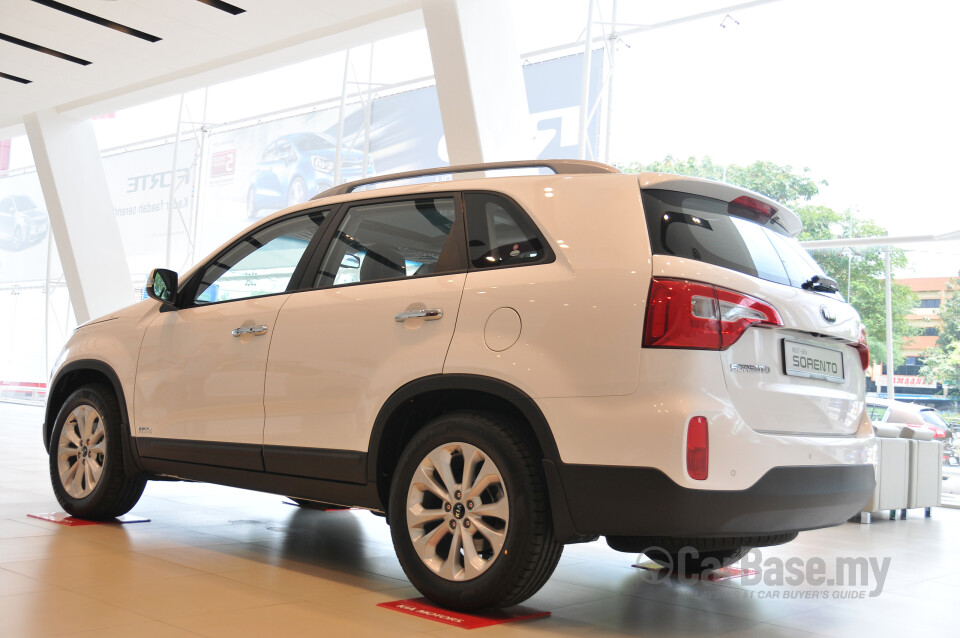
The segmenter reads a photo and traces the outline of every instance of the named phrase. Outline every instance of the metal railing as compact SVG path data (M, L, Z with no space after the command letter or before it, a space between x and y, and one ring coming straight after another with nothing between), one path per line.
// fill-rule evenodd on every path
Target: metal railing
M361 187L373 184L395 181L399 181L437 175L479 172L494 170L505 170L535 168L547 168L558 174L613 173L620 173L619 169L603 163L585 160L570 160L556 159L554 160L529 160L471 164L431 168L384 175L357 180L335 186L314 196L312 200L350 193Z

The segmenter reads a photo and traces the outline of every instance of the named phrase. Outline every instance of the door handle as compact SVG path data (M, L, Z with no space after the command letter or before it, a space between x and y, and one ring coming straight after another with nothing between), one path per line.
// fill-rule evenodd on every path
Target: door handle
M239 337L248 334L255 336L265 335L269 328L265 325L256 326L242 327L233 330L231 333L234 337Z
M443 315L442 309L438 308L434 308L432 309L426 309L410 310L399 313L395 317L395 321L399 322L403 322L409 319L422 318L428 321L441 319Z

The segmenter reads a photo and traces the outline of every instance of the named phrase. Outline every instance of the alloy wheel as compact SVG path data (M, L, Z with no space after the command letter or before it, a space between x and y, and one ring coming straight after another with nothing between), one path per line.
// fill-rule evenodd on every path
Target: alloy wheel
M78 499L88 496L96 487L102 476L106 450L106 442L103 418L95 408L89 405L79 405L71 412L64 423L59 439L58 448L58 470L61 483L66 492L72 497Z
M493 460L478 447L464 442L453 442L439 446L422 459L409 485L406 514L407 528L415 551L429 569L446 580L457 581L471 580L487 571L499 556L509 527L510 509L503 477Z
M306 200L306 187L302 180L296 178L291 184L288 194L288 205L300 204Z

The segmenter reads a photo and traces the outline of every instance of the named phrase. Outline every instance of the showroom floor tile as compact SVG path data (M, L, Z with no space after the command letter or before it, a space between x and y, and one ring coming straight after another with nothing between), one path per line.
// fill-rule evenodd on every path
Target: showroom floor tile
M385 520L363 511L318 512L287 505L282 497L206 485L171 482L151 483L133 514L152 519L146 523L65 527L26 516L60 510L52 494L39 432L43 412L39 408L0 403L0 490L0 635L15 638L39 636L174 638L185 636L460 636L464 630L376 607L377 603L419 596L404 576L394 555ZM479 636L697 636L806 638L817 636L952 634L960 588L960 555L954 550L960 534L960 510L937 508L928 520L916 509L905 522L880 519L868 527L854 524L805 533L789 545L763 549L753 559L758 575L712 583L684 582L632 567L637 556L612 551L602 542L567 547L553 578L524 606L553 612L551 617L478 629ZM807 570L817 558L823 560L823 577L835 583L818 585L805 575L793 583L783 566L794 560ZM842 561L860 561L869 578L851 585ZM868 560L880 569L888 559L881 588Z

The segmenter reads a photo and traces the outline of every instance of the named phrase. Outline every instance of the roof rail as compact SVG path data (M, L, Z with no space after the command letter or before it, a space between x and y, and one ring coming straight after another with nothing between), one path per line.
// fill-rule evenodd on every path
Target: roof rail
M525 168L548 168L556 174L611 173L620 173L619 169L603 163L584 160L556 159L552 160L529 160L471 164L441 167L397 173L361 179L338 185L326 190L311 198L312 200L350 193L363 186L378 183L404 180L433 175L449 174Z

